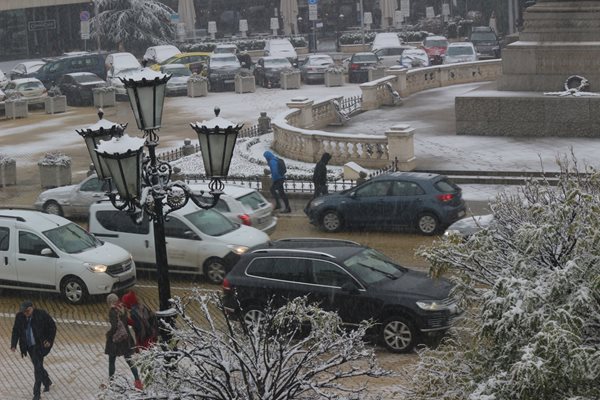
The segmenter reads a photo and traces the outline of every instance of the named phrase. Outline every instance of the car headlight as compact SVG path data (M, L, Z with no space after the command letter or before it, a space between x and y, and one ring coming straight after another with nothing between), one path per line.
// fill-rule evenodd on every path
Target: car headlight
M84 263L84 264L89 271L96 273L102 273L106 272L108 267L106 265L100 264Z
M228 245L227 247L234 253L238 255L241 255L245 253L249 250L249 247L248 246L236 245Z
M310 204L310 208L315 207L317 207L323 204L324 204L325 201L326 200L317 198L317 199L312 200Z
M442 300L422 300L416 302L417 306L423 310L430 311L450 310L451 307L444 301Z

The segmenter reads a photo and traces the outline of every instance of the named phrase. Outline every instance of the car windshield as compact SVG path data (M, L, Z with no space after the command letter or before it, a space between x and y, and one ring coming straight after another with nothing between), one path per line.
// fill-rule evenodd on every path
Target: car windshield
M377 62L378 60L377 56L374 54L362 54L358 55L354 55L352 58L352 62Z
M166 68L162 71L166 74L169 74L175 77L187 76L191 76L191 72L188 67L183 66L179 68Z
M236 56L232 55L233 56L223 57L215 57L210 59L210 65L211 67L232 66L239 66L239 62Z
M279 58L277 59L265 59L264 63L265 67L272 68L292 67L291 63L287 59L283 58Z
M197 229L206 234L212 236L221 236L239 228L239 225L232 222L226 217L214 210L209 209L207 210L201 210L185 215L185 218L193 224Z
M424 44L425 47L447 47L448 45L448 41L446 40L426 40Z
M496 40L496 35L492 32L473 32L471 36L471 41L491 41L495 42Z
M74 80L79 83L98 82L102 82L102 80L97 76L93 75L89 75L85 74L87 75L73 75Z
M256 210L261 208L266 204L266 200L262 195L257 192L253 192L246 195L239 197L237 200L241 202L244 206L252 210Z
M333 61L331 57L312 57L308 59L307 64L310 65L322 65L333 64Z
M73 223L68 224L43 232L44 235L57 247L62 251L69 254L80 253L89 249L98 247L102 245L102 242L97 239L82 228L80 226Z
M344 265L352 274L363 282L368 285L378 282L385 279L396 279L407 270L398 265L381 253L373 249L366 249L344 261Z
M469 46L456 46L452 47L449 47L447 51L447 55L451 56L468 55L473 55L474 53L473 48Z

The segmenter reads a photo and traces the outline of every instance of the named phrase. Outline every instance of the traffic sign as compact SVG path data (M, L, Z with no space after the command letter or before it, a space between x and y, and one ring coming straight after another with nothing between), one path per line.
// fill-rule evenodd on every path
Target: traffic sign
M90 19L90 12L85 10L80 12L80 21L89 21Z
M318 2L318 0L308 0L308 4L311 5L316 5Z
M90 39L90 21L80 21L81 37L81 39L85 40Z
M310 21L314 21L318 19L318 15L317 6L316 4L309 4L309 19Z

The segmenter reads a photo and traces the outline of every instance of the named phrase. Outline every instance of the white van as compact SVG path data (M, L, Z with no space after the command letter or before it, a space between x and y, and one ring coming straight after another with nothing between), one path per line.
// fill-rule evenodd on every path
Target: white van
M136 268L131 256L126 250L111 243L105 243L95 238L78 225L62 217L31 210L0 209L0 287L17 289L60 293L68 303L77 304L83 303L88 295L99 295L126 290L136 284Z
M106 70L107 70L106 76L107 76L106 80L109 85L115 87L117 97L121 97L126 96L126 90L123 83L119 78L126 78L132 75L141 69L142 66L133 54L126 52L120 52L118 53L113 53L108 55L105 61Z
M169 214L165 222L166 243L169 271L175 273L203 275L212 283L220 284L228 271L249 248L267 243L269 239L268 235L257 229L233 222L214 209L202 210L190 202L186 206ZM109 201L91 204L89 216L89 231L97 237L124 247L131 253L139 270L156 271L153 225L145 214L140 223L136 223L127 212L115 209Z
M265 42L265 46L264 51L265 56L273 56L282 57L286 57L295 68L298 64L298 56L292 44L289 39L270 39Z

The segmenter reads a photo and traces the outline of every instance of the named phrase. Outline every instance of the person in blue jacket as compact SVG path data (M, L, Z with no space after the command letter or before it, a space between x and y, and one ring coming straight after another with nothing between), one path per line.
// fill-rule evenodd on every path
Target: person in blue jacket
M265 158L270 169L272 181L270 191L275 201L275 210L279 210L281 208L280 203L280 198L283 202L285 207L281 213L290 213L291 211L288 198L285 192L284 185L285 178L285 174L280 173L279 164L277 158L273 153L269 151L265 151L263 155Z

